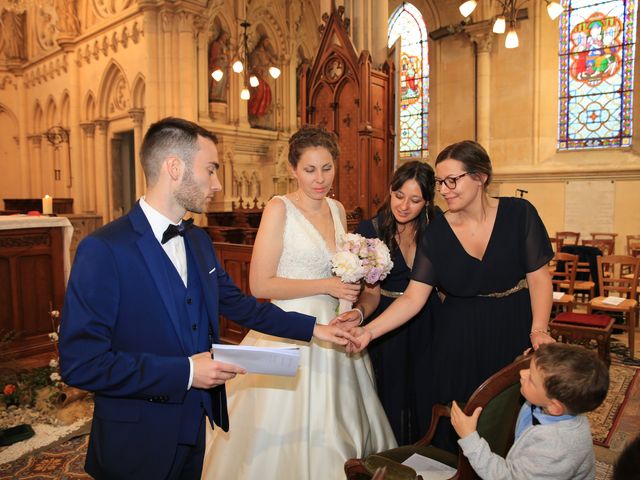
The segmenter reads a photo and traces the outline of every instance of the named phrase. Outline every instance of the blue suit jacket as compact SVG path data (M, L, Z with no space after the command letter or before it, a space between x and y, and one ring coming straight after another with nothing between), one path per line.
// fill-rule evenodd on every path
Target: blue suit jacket
M190 340L183 338L178 323L178 314L163 258L166 254L157 240L140 206L136 204L129 214L105 226L84 239L78 247L65 298L60 331L60 365L65 383L95 392L95 408L86 466L87 471L96 478L162 479L170 468L176 448L181 414L202 415L201 409L182 409L186 396L197 392L187 390L189 372ZM316 320L306 315L284 312L273 304L257 302L255 298L244 295L234 284L218 262L211 240L201 228L191 228L184 237L198 265L198 271L188 275L200 275L213 340L218 342L218 315L222 314L247 327L275 335L301 340L310 340ZM206 391L201 403L212 421L227 431L228 423L224 385ZM201 331L197 341L197 351L206 351L209 347L208 331Z

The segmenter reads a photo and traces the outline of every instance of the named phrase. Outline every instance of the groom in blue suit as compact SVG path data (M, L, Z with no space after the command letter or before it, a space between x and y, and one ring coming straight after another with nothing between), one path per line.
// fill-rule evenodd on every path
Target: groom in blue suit
M224 382L244 372L240 367L213 360L208 347L219 340L218 315L222 314L247 327L274 335L307 341L313 336L345 346L350 336L335 327L315 324L315 318L293 312L287 313L269 303L261 303L241 293L218 263L211 240L206 233L181 219L187 211L201 213L221 186L217 176L219 166L215 135L194 123L176 118L167 118L151 125L143 141L140 156L147 183L147 192L127 215L112 222L84 239L77 251L66 294L60 332L60 365L65 383L95 392L95 407L85 468L88 473L97 479L199 479L203 461L205 438L205 417L225 430L229 428Z

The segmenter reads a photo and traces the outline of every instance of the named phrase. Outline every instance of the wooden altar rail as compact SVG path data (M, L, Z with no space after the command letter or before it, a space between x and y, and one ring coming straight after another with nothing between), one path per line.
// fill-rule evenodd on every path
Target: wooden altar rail
M251 245L214 242L214 246L218 258L223 268L229 275L242 292L250 295L249 279L250 265L253 246ZM220 315L220 338L222 343L228 343L235 344L240 343L249 330Z
M45 227L8 230L0 230L0 308L0 335L13 332L16 336L6 351L0 351L3 360L28 356L54 350L48 335L53 330L49 314L50 304L55 309L60 309L63 303L65 290L62 228Z
M4 209L11 212L27 214L30 211L37 211L42 212L42 198L28 198L14 199L4 198ZM53 214L68 214L73 213L73 198L53 198L52 205Z

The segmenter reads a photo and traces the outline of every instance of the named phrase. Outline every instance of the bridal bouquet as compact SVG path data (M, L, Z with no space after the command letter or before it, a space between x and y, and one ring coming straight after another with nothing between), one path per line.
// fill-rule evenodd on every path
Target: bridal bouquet
M385 243L376 238L366 238L358 234L347 233L342 236L337 245L337 251L332 258L332 271L346 283L357 283L363 281L369 284L374 284L386 277L393 267L389 250ZM352 308L352 303L341 299L338 313L342 313Z

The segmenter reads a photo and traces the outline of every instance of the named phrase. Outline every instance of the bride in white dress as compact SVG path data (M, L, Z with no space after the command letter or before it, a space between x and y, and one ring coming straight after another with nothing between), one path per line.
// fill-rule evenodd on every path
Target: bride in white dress
M250 331L242 345L278 347L295 345L301 349L301 361L296 377L246 375L227 382L230 429L228 433L208 427L203 479L269 479L322 480L344 478L343 462L352 457L360 457L397 446L392 431L376 394L370 362L366 353L348 356L343 349L315 339L308 344ZM289 162L300 187L295 193L273 198L265 208L253 251L249 285L254 296L271 299L284 310L300 312L315 316L319 324L327 324L335 316L339 298L355 301L360 287L343 283L331 274L331 258L336 248L336 240L345 232L346 216L342 204L326 197L335 175L334 161L339 151L334 137L324 130L314 127L304 127L290 138Z

